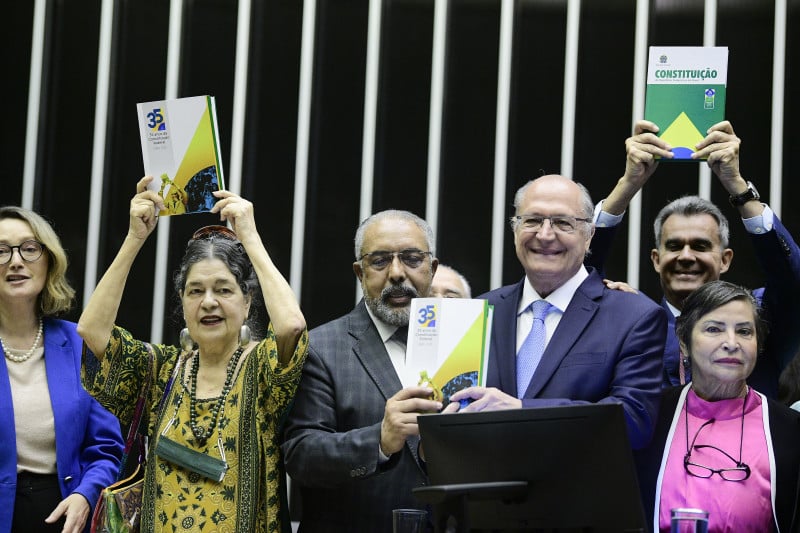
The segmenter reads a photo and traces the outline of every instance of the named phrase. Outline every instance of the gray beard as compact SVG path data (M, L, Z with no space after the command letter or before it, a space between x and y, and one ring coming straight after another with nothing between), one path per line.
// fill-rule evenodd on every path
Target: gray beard
M387 324L399 327L408 325L409 321L410 306L399 308L390 305L386 301L394 293L401 291L409 295L413 298L418 297L418 293L413 287L396 285L383 289L378 298L373 298L366 295L366 290L364 298L366 304L374 315Z

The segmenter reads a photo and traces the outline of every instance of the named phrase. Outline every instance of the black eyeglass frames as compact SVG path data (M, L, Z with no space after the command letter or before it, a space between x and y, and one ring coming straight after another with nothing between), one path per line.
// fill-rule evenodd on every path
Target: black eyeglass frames
M742 462L742 451L745 402L743 402L742 417L742 429L740 439L740 452L738 460L723 450L713 445L705 444L696 444L697 439L701 431L706 427L715 422L714 417L706 421L700 426L694 436L690 446L688 440L688 412L685 413L687 450L683 460L685 472L693 477L704 478L710 478L715 474L719 475L723 480L736 482L740 482L746 480L750 477L751 471L749 465ZM692 461L692 451L697 449L712 449L722 454L737 466L734 467L717 469Z
M45 248L43 244L35 240L27 240L16 246L12 246L4 243L0 244L0 265L3 265L11 261L14 251L16 249L22 259L27 262L35 262L40 258Z
M421 266L427 256L431 256L433 252L414 249L406 249L397 252L387 251L375 251L363 254L359 259L375 270L381 270L387 267L393 262L395 257L398 257L403 264L410 268L415 269Z

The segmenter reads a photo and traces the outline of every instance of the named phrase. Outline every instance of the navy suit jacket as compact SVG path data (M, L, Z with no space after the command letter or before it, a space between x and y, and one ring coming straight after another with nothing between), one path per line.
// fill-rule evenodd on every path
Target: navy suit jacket
M392 508L425 508L413 495L411 489L425 484L426 477L417 457L418 437L408 438L402 452L392 454L388 462L379 465L380 430L386 401L403 387L378 332L370 317L363 300L348 314L309 332L309 351L297 393L285 427L284 453L287 473L300 488L302 513L300 532L392 532Z
M78 336L75 323L52 319L44 319L44 354L47 380L55 424L56 466L62 499L73 493L80 493L94 507L101 489L116 481L123 444L119 421L86 392L81 383L80 375L83 340ZM14 416L9 377L5 364L0 364L0 434L0 531L10 531L14 508L17 477L17 460ZM87 532L91 517L91 511L86 526Z
M634 449L647 445L651 438L658 407L661 379L661 361L666 333L666 316L662 309L645 296L607 289L596 271L589 269L590 275L578 288L549 342L522 401L524 407L539 407L586 403L619 403L623 406L631 444ZM516 284L500 288L482 295L494 306L494 314L486 386L494 387L516 397L516 364L517 312L524 284L522 280Z
M770 398L777 398L777 384L779 373L800 350L800 307L797 303L800 299L800 249L778 218L774 216L773 230L763 234L749 234L754 247L756 257L766 277L765 287L752 291L762 307L764 317L768 323L769 331L764 348L764 355L759 357L755 368L747 383ZM663 361L664 372L663 387L679 385L678 365L680 358L678 341L674 328L675 319L662 297L662 306L669 315L670 323ZM592 242L592 253L586 262L602 271L604 262L610 250L616 228L597 227Z

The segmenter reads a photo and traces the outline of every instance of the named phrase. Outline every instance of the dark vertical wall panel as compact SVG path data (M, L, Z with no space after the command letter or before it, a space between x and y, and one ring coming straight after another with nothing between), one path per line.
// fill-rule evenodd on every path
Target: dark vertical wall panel
M797 168L797 156L800 152L800 136L796 127L800 122L800 100L796 97L800 92L800 0L788 0L788 8L786 58L785 103L783 117L784 122L783 171L782 179L783 187L783 202L781 212L781 218L787 227L794 231L795 239L800 231L800 211L797 207L797 202L800 197L800 173Z
M45 111L39 130L38 179L34 202L35 209L53 220L70 260L68 278L79 295L83 289L83 274L85 266L85 246L88 215L88 194L91 170L98 48L100 1L67 0L53 3L49 14L48 39L45 44L45 59L46 70L43 79L42 101ZM76 319L80 312L80 307L76 305L66 318Z
M506 216L513 215L513 198L517 189L531 179L543 174L560 173L563 99L563 91L567 10L565 2L519 2L516 11L509 127L508 177L506 187ZM523 272L515 253L512 234L509 228L505 236L503 283L508 284L520 279Z
M636 0L614 0L603 2L582 2L577 89L574 161L574 179L586 186L595 202L604 199L624 173L625 163L624 141L631 133L634 62L631 53L635 45ZM627 266L627 239L628 217L626 217L606 266L609 272L621 272L617 279L625 279Z
M476 295L488 289L495 143L497 83L500 21L500 2L463 0L450 3L446 68L445 99L443 124L438 237L438 255L441 260L461 271L469 280Z
M110 124L108 129L104 187L103 219L99 250L98 273L102 274L113 259L127 232L129 219L128 214L130 200L135 192L135 184L144 175L135 103L160 99L164 97L166 81L166 63L169 17L168 5L159 0L129 0L117 3L114 19L114 53L112 57L109 109ZM148 338L150 333L156 238L152 237L140 252L130 274L124 302L119 311L117 322L130 330L139 338Z
M719 4L719 12L717 30L717 44L729 47L729 61L726 114L736 133L742 140L740 158L740 168L742 175L756 184L764 202L769 202L770 140L772 93L774 2L770 0L752 0L746 3L733 0L721 0ZM728 204L728 195L716 177L712 175L711 200L720 207L729 220L731 227L731 247L735 252L733 263L724 279L754 288L764 285L764 277L760 269L756 267L756 260L750 238L743 226L738 211Z
M270 1L260 0L252 3L250 62L247 92L247 106L242 178L242 195L253 201L259 231L276 266L288 280L290 269L293 207L291 199L294 194L295 153L296 147L301 35L303 3L295 0Z
M384 3L378 105L376 125L374 211L393 208L409 210L420 216L425 217L427 171L428 129L429 124L434 2L414 0L389 0Z
M353 236L359 220L360 176L368 6L368 1L341 2L334 0L320 0L317 9L317 26L310 148L302 299L301 304L309 326L318 325L342 314L353 307L356 283L352 270L353 256Z
M6 126L0 130L0 151L3 155L3 163L0 167L0 187L2 191L0 205L20 205L22 198L25 140L29 85L34 2L11 2L4 6L4 30L0 35L0 46L4 52L0 58L0 65L3 75L3 90L6 101L14 104L5 106L4 113Z

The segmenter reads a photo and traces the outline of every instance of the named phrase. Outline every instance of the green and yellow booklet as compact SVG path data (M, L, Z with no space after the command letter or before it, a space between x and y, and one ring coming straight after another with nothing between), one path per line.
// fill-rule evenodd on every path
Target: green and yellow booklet
M435 298L414 298L411 304L406 359L406 370L401 379L404 386L427 385L434 389L434 398L446 404L453 393L470 386L485 386L486 372L493 307L482 299Z
M695 145L705 137L708 128L725 119L725 110L728 52L728 47L667 47L651 46L649 50L645 107L645 119L654 122L660 129L659 136L673 146L674 160L691 160Z
M137 108L145 175L155 176L149 187L160 195L164 200L165 209L159 215L173 215L209 211L217 201L212 192L225 188L217 125L214 96L198 96L167 100L138 103Z

